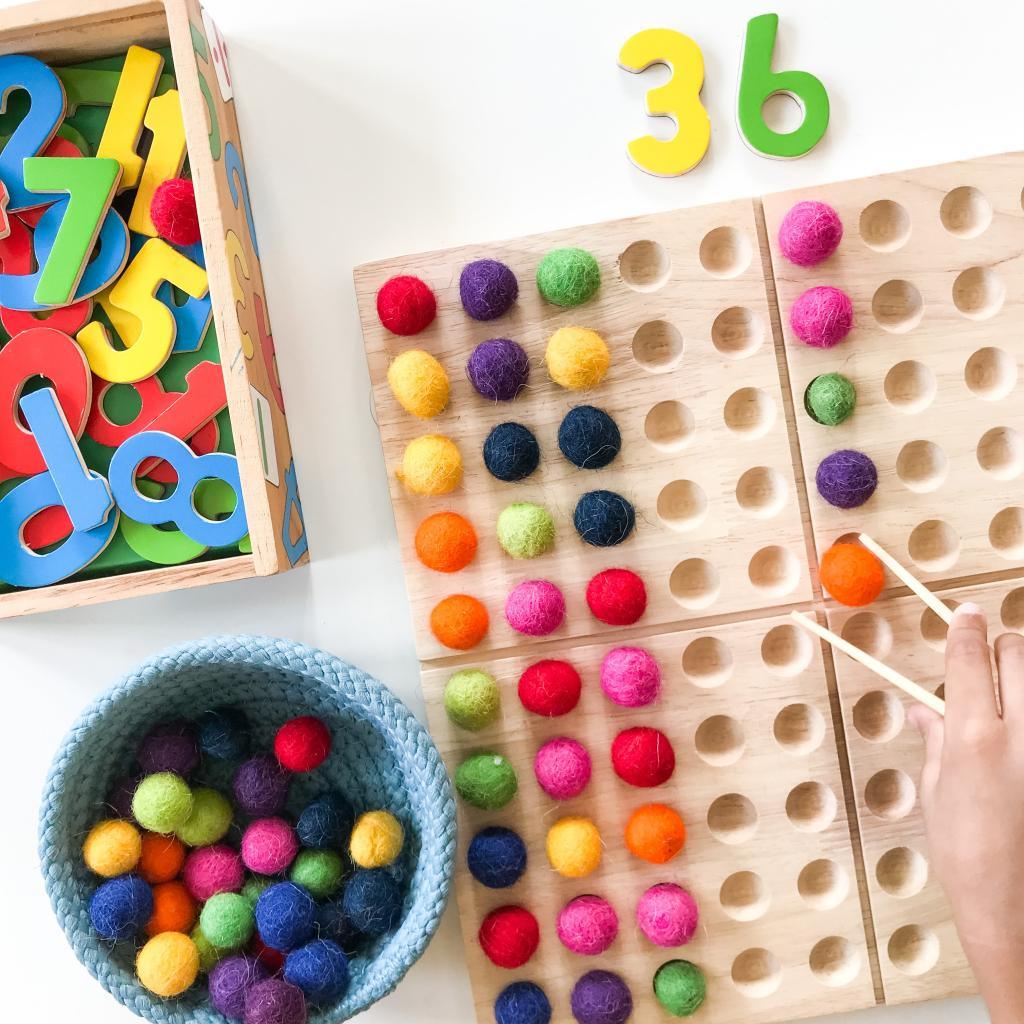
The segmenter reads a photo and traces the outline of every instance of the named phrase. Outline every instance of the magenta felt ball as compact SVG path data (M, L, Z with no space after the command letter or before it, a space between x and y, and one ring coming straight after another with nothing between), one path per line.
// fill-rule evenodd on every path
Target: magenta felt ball
M780 226L778 237L779 245L785 257L798 266L809 267L824 261L836 251L843 236L843 225L836 211L828 204L818 201L802 201L794 205L785 216Z
M619 923L615 911L605 899L595 895L582 895L570 901L560 912L557 921L557 933L560 940L569 950L581 955L592 956L600 955L610 947L617 935Z
M557 800L571 799L581 794L590 780L592 768L589 754L581 744L571 738L559 737L546 742L539 750L535 758L534 769L538 783L548 795Z
M837 288L829 286L818 286L806 290L794 303L790 312L791 327L799 339L811 347L830 349L845 339L854 325L853 303L846 293Z
M530 636L546 636L561 626L565 613L565 600L558 587L546 580L527 580L515 587L506 600L505 614L508 624L518 632Z
M298 851L298 844L295 832L291 825L280 817L257 819L249 824L243 835L241 843L241 856L245 867L254 872L263 875L276 875L284 872L294 859Z
M223 843L194 849L188 854L183 867L182 877L186 887L194 899L203 903L218 892L240 892L244 881L244 869L241 857L237 852Z
M673 883L661 883L653 886L644 893L637 906L636 915L639 928L652 943L664 947L676 947L688 943L695 934L699 918L697 903L685 889Z
M625 707L644 707L658 698L661 684L660 668L654 657L646 649L635 647L618 647L607 653L602 661L600 672L601 685L605 694L613 703Z

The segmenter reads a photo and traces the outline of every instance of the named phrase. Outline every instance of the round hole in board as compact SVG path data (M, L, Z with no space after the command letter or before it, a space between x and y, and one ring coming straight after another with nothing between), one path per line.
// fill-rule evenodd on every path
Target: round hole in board
M927 493L938 489L944 482L948 474L949 462L942 448L933 442L926 440L917 440L906 443L899 451L896 463L896 475L908 489L917 493Z
M920 615L919 627L922 638L927 645L940 652L944 652L945 648L948 629L947 623L931 608L925 608ZM945 598L944 603L952 610L959 606L959 602Z
M872 203L860 213L859 228L862 239L869 248L881 252L891 252L903 246L909 238L911 231L911 221L907 210L900 204L892 200L882 199Z
M847 897L850 887L849 875L844 868L831 859L823 858L808 863L800 872L797 882L798 892L805 903L811 908L817 910L830 910L841 904Z
M923 300L919 291L912 283L901 279L893 279L882 284L876 291L872 299L872 312L880 327L892 333L904 333L919 325L923 315Z
M641 325L633 336L632 351L635 361L645 370L652 373L665 373L675 368L682 358L684 346L683 337L675 326L664 320L653 320Z
M841 631L842 637L850 643L879 660L884 660L893 646L893 632L888 622L877 613L868 611L854 613L844 624Z
M746 743L743 728L738 720L728 715L715 715L703 721L696 730L694 742L697 753L705 763L715 767L729 766L739 760L745 749Z
M790 677L797 675L810 665L814 651L813 644L809 635L802 629L791 623L782 623L771 628L762 640L761 649L762 661L768 670L777 676Z
M883 388L886 399L897 411L909 414L920 412L927 408L934 399L937 392L937 381L933 372L929 367L915 360L906 360L894 365L887 373L883 383Z
M671 275L671 261L667 251L660 243L649 240L639 240L629 245L619 256L618 265L620 277L627 286L638 292L653 292L664 286Z
M826 726L824 718L820 711L805 703L794 703L783 708L777 715L773 724L773 734L776 741L783 750L794 756L805 756L819 748L826 734Z
M874 690L862 695L853 707L853 724L860 736L869 742L882 743L890 741L902 730L905 720L905 709L900 700L890 691Z
M676 565L669 578L669 589L674 599L683 607L689 610L698 610L710 606L716 599L720 590L720 579L717 571L711 563L701 558L689 558Z
M887 950L890 961L896 969L907 975L916 977L925 974L933 968L938 961L940 953L940 944L938 938L933 931L918 925L910 924L901 927L892 934L887 944Z
M711 337L715 349L721 354L731 359L741 359L751 355L761 347L765 337L764 321L754 312L746 307L733 306L726 309L718 314L712 324Z
M1000 609L1000 618L1004 628L1011 631L1024 632L1024 588L1018 588L1009 592L1003 600Z
M801 574L800 566L797 558L789 549L779 545L769 545L757 551L751 559L748 566L748 576L752 585L766 595L774 597L781 596L791 593L799 583Z
M688 446L693 440L696 427L695 417L691 410L681 402L674 400L665 400L652 407L645 418L645 435L653 447L661 452L670 453L678 452Z
M994 427L987 431L979 440L976 451L976 458L980 468L999 480L1010 480L1020 476L1024 468L1024 440L1018 431L1009 427Z
M776 419L776 407L773 399L768 393L758 387L745 387L736 391L727 399L724 409L724 422L731 431L745 439L754 439L764 435L772 428Z
M831 825L835 818L838 808L837 798L831 789L820 782L808 781L800 784L790 791L786 801L786 813L792 825L801 832L815 833L823 831Z
M708 689L717 687L725 683L731 676L734 666L733 656L728 646L717 637L703 636L692 641L685 649L682 656L682 668L689 681L698 687Z
M944 198L940 206L940 219L943 226L950 234L962 238L969 238L980 234L987 229L992 220L993 212L991 204L981 191L971 186L961 186L950 191Z
M1016 561L1024 556L1024 509L1019 506L1010 506L999 511L991 520L988 532L990 545L999 556L1009 561Z
M1018 375L1018 368L1015 359L1002 349L990 346L976 350L965 363L964 378L966 386L975 396L987 401L995 401L1006 397L1016 386Z
M867 782L864 792L864 798L869 810L877 817L890 821L897 821L907 816L913 808L916 801L916 788L909 775L899 769L889 769L878 770Z
M748 922L761 918L767 911L771 901L770 891L761 876L751 871L744 870L731 874L722 884L719 895L720 904L727 915L734 920Z
M746 997L752 999L766 998L778 990L782 982L782 969L777 957L767 949L758 947L746 950L737 956L732 965L731 972L732 981L737 990Z
M758 822L758 814L752 802L742 794L730 793L716 798L709 807L707 815L707 823L710 831L717 840L727 845L738 845L747 841L756 833Z
M897 847L889 850L880 857L876 865L875 873L879 886L889 895L897 899L905 899L917 895L924 888L928 878L928 864L924 857L918 852L907 847Z
M705 271L713 277L722 278L732 278L741 274L750 266L753 250L750 242L745 233L731 226L722 226L714 229L706 234L700 244L699 253L700 262Z
M854 980L861 971L861 957L859 951L845 938L838 936L829 936L816 943L809 956L809 966L814 977L823 985L833 988L844 987Z
M693 530L702 524L707 515L708 501L706 494L698 484L690 480L675 480L663 487L658 496L656 506L657 514L664 524L674 530L682 532Z
M757 518L765 519L774 517L784 508L788 500L788 487L785 477L772 467L758 466L745 471L737 482L735 493L738 505L745 512Z
M911 533L908 539L908 554L915 564L921 569L927 572L938 572L950 569L958 560L960 548L960 538L954 529L946 522L936 519L931 519L918 524Z
M955 280L952 287L952 295L954 304L961 314L970 319L980 320L992 317L1000 310L1005 299L1005 285L997 273L990 268L977 266L962 271Z

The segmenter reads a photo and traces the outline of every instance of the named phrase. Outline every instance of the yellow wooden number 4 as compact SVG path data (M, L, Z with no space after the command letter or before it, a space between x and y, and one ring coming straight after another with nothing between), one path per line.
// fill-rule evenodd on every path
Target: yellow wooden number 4
M655 64L665 64L672 75L664 85L650 90L646 95L646 109L649 116L667 116L676 123L677 133L665 141L648 134L628 143L629 157L640 169L658 176L676 176L686 173L701 161L708 150L711 134L711 121L699 98L705 76L702 51L691 38L677 31L668 29L650 29L639 32L626 41L620 52L619 63L622 68L633 73L643 72Z

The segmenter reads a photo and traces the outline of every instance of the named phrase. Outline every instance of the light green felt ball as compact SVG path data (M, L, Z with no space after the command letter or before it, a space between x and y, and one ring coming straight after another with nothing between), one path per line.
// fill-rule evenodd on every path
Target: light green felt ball
M687 1017L695 1013L704 1002L706 994L706 985L704 976L700 968L687 960L671 960L661 965L655 973L653 984L655 995L661 1005L670 1013L679 1017Z
M213 968L230 951L216 948L202 932L200 926L196 925L191 932L190 937L195 945L199 955L200 970L205 973L209 973Z
M193 795L187 783L179 776L170 772L161 772L146 777L137 785L132 802L132 815L144 829L161 834L172 834L187 821L193 809Z
M458 766L455 776L456 790L465 801L475 807L487 810L497 810L507 805L516 794L518 786L516 773L510 762L499 754L488 752L469 756Z
M856 405L856 390L854 384L846 376L831 371L814 378L807 387L805 394L805 408L812 419L821 424L832 426L842 423L852 415Z
M254 908L259 897L262 893L273 884L275 880L269 877L263 876L252 876L244 883L241 893Z
M254 911L247 899L239 893L223 892L214 895L206 902L200 914L199 925L203 934L213 946L221 950L235 950L246 944L252 936L254 925Z
M344 866L340 855L332 850L304 849L299 852L292 865L289 875L291 881L307 889L314 899L321 900L331 897L341 888L344 872Z
M553 519L549 511L543 506L526 502L516 502L505 507L499 515L497 522L497 537L503 549L513 558L528 559L543 555L551 549L555 540L555 529Z
M498 685L492 676L480 669L465 669L452 674L445 687L444 698L445 710L450 720L461 728L472 731L480 730L495 721L500 709L500 698Z
M543 298L554 304L565 307L574 307L590 300L600 287L600 269L594 257L585 250L577 248L554 249L546 254L538 266L536 277L537 286Z
M176 830L177 837L188 846L197 847L212 845L224 837L231 826L233 814L231 804L221 793L211 788L199 787L193 791L193 805L191 814L185 823Z

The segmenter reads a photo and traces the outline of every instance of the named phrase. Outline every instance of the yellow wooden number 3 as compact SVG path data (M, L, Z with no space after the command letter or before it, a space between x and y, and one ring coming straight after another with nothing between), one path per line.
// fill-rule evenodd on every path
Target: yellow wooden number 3
M620 67L638 74L655 64L664 64L671 70L671 77L664 85L650 90L646 96L646 109L649 116L667 116L675 122L678 131L671 139L662 140L648 134L628 143L629 157L641 169L657 176L676 176L687 172L702 160L709 146L711 134L711 121L699 98L705 76L702 51L690 37L671 29L648 29L635 34L623 46L619 56Z

